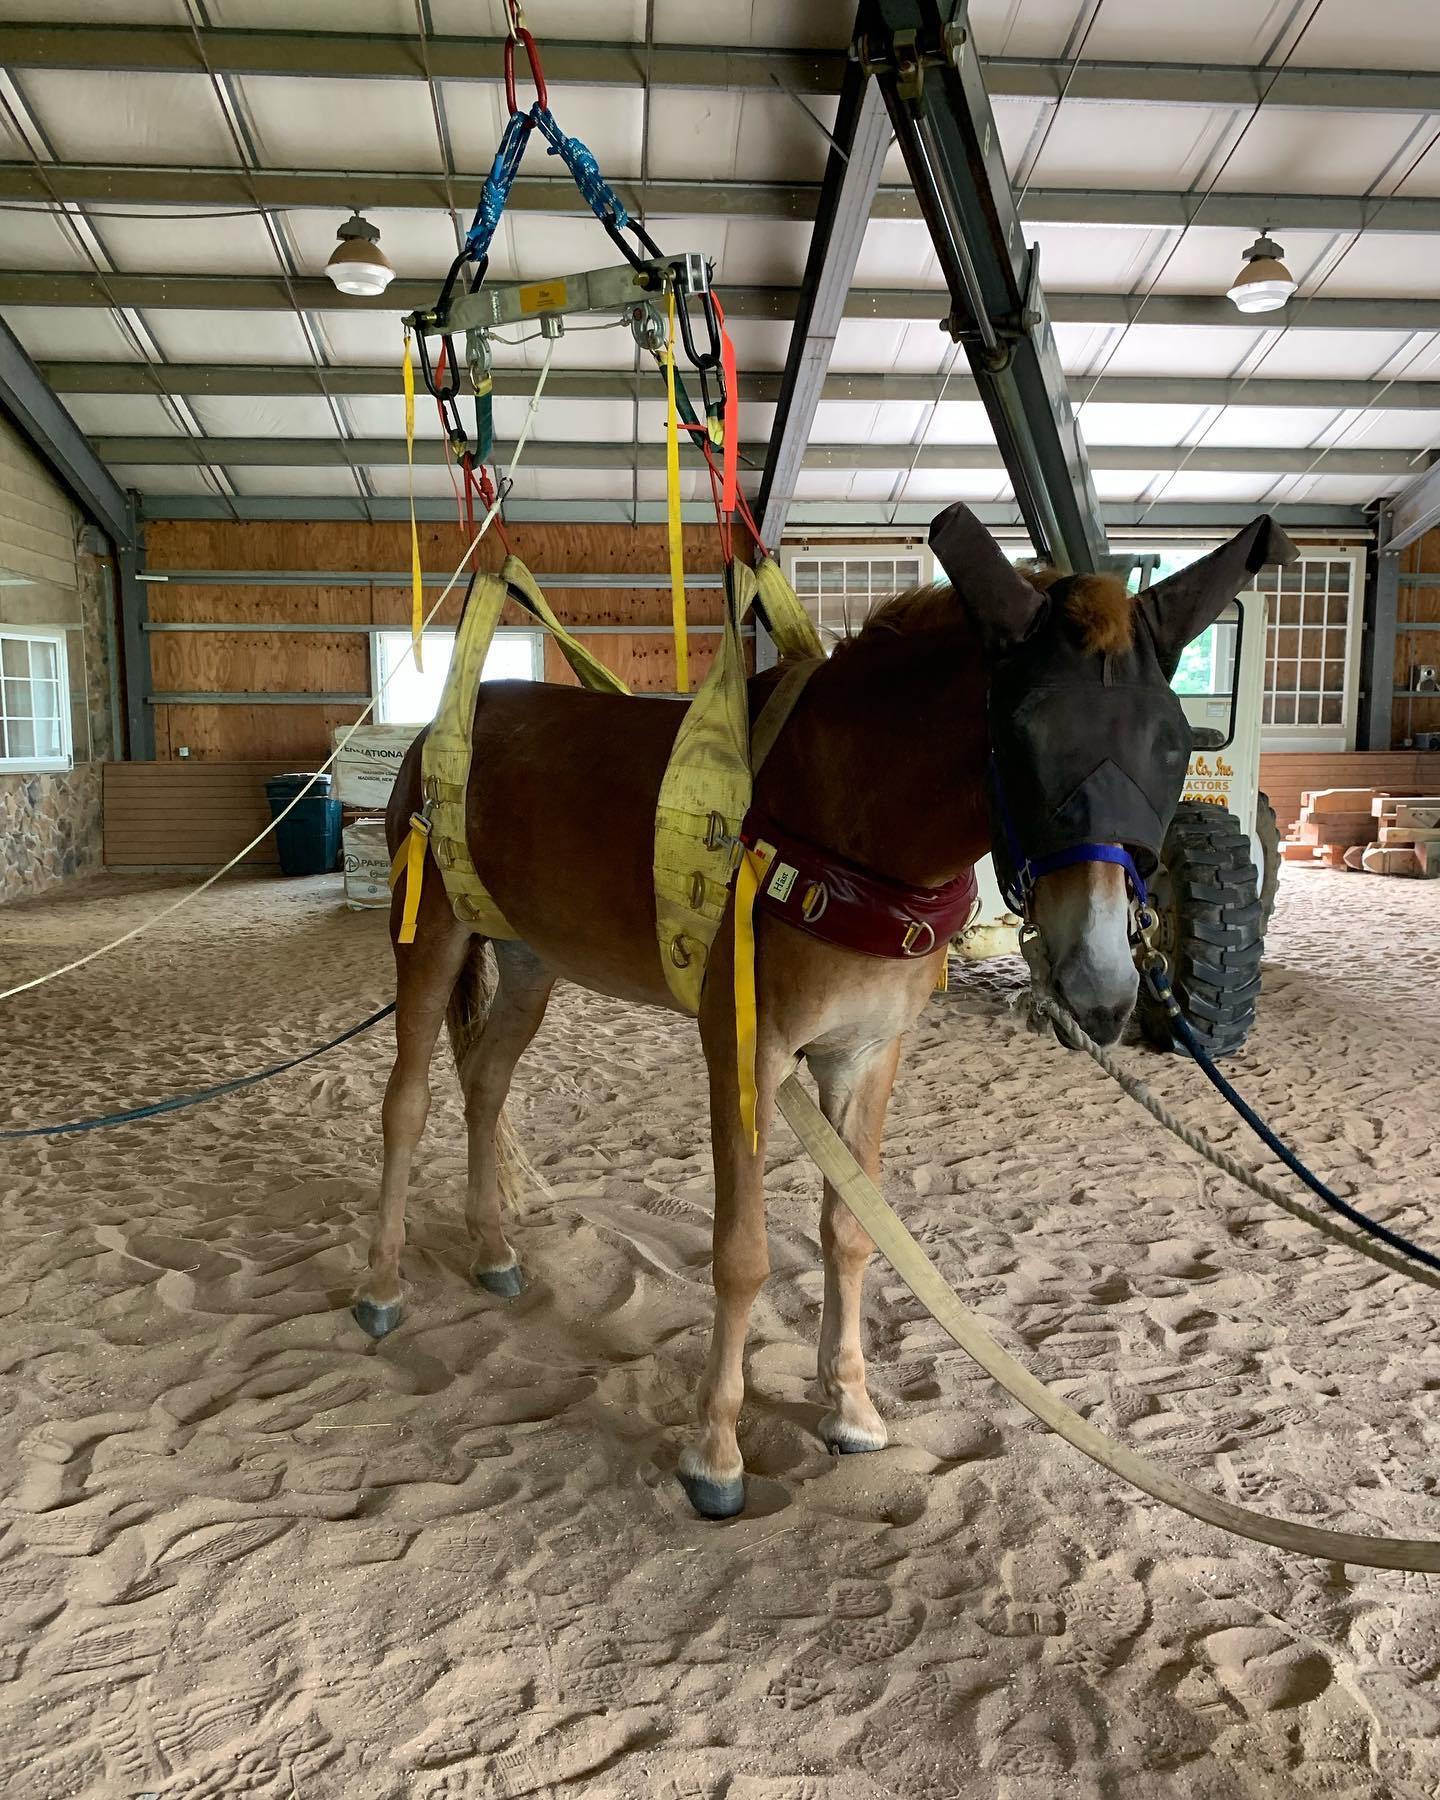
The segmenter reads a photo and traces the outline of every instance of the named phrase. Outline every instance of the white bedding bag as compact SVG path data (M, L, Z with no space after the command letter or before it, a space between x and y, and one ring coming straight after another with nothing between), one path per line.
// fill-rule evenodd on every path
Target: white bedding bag
M347 806L378 810L387 805L400 767L407 750L422 727L414 724L378 724L359 727L338 755L333 766L332 795ZM336 727L334 734L335 745L339 745L348 727Z
M390 862L383 817L361 819L346 826L343 832L343 855L346 904L352 909L387 907L390 903L388 876Z

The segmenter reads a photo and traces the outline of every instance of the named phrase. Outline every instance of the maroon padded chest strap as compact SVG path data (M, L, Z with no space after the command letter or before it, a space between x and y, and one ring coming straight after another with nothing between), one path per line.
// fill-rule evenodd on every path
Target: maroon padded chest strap
M747 847L770 853L757 904L770 913L824 941L871 956L896 959L922 958L946 943L968 925L979 893L973 869L939 888L919 888L890 880L795 837L752 809L743 822L740 835Z

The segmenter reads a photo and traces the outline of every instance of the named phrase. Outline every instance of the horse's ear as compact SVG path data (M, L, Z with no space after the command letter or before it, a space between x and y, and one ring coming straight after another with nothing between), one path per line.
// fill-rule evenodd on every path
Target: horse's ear
M1255 573L1268 564L1285 564L1300 556L1297 547L1269 515L1262 515L1222 546L1142 593L1138 610L1140 618L1148 627L1167 678L1173 675L1185 646L1199 636L1219 615Z
M933 519L928 540L957 594L974 617L987 650L998 653L1012 648L1029 635L1048 602L1011 564L987 529L964 504L956 503Z

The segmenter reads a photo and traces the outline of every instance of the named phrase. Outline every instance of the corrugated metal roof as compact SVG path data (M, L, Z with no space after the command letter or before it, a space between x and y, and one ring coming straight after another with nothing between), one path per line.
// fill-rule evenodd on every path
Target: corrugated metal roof
M269 277L319 275L349 205L362 207L404 279L439 285L504 125L498 52L493 80L421 79L418 44L412 78L193 72L17 67L3 77L25 136L0 121L0 155L22 175L36 158L84 189L66 221L45 205L0 210L0 270ZM1171 102L1000 94L994 106L1001 143L1017 182L1035 190L1026 227L1048 293L1223 295L1253 234L1267 224L1280 238L1304 299L1433 300L1440 291L1440 236L1389 218L1360 233L1352 199L1440 197L1440 115L1397 104L1353 105L1326 85L1322 105ZM796 288L804 277L811 227L803 217L737 216L731 185L759 184L750 213L804 208L826 165L835 96L760 82L727 88L722 52L760 46L834 52L848 43L851 10L822 0L654 0L655 43L716 47L714 88L645 87L645 1L532 0L530 23L544 41L600 40L637 46L630 85L555 84L553 110L617 182L648 180L649 217L663 246L713 256L720 288ZM1199 443L1257 452L1340 446L1425 453L1440 443L1440 407L1364 407L1327 400L1326 383L1440 380L1440 302L1433 323L1296 330L1261 318L1183 327L1140 316L1127 326L1060 323L1055 335L1078 405L1098 377L1287 382L1286 404L1180 392L1083 404L1081 426L1095 446L1170 449ZM5 306L5 318L37 360L142 365L145 358L282 372L321 364L395 366L394 396L196 395L186 408L160 402L138 373L133 393L71 392L75 418L97 437L327 438L400 436L398 316L343 299L297 317L280 286L270 310L186 305L172 289L121 315L103 306ZM981 55L1050 59L1063 76L1083 40L1083 61L1254 68L1257 94L1288 56L1294 69L1440 70L1440 8L1399 0L1323 4L1308 26L1284 0L1210 0L1201 8L1119 0L972 0L968 21ZM895 446L896 469L805 468L799 495L858 506L1010 492L990 471L909 470L918 447L992 442L972 387L962 396L822 400L811 435L817 447ZM877 216L866 231L855 284L879 290L935 290L934 320L845 319L830 364L836 375L967 375L937 320L947 308L929 235L920 220ZM1352 505L1395 489L1393 475L1098 470L1101 498L1136 501L1162 482L1167 499L1252 501L1281 494ZM537 278L611 264L616 253L595 222L531 207L509 212L491 250L492 279ZM209 0L213 27L416 37L412 0ZM115 473L150 494L210 492L323 497L356 492L349 468L236 464L218 472L182 464L121 465ZM534 432L539 443L658 443L664 426L658 386L654 398L546 396ZM182 0L11 0L8 21L190 26ZM523 471L514 493L537 502L630 498L638 489L633 470ZM627 331L569 329L554 350L554 369L628 373L636 355ZM326 204L279 204L267 225L250 207L242 156L261 170L323 172ZM735 318L731 325L742 369L774 377L784 366L791 328L787 319ZM494 37L504 29L501 0L430 0L435 33ZM1207 222L1201 198L1213 182L1216 195L1256 195L1254 222ZM542 348L532 334L495 344L497 367L536 368ZM393 176L429 174L433 205L386 204ZM232 171L224 202L180 197L191 172ZM749 400L741 427L746 443L764 441L775 407ZM377 496L404 492L404 470L376 465L361 478ZM494 407L501 439L519 430L526 402L507 394ZM715 211L665 191L669 182L714 184ZM538 142L526 156L525 177L564 178ZM443 501L451 475L427 461L416 488ZM435 409L422 399L418 427L426 458L437 456ZM637 478L642 499L663 492L663 476L647 468ZM1303 224L1286 225L1286 196L1305 196ZM1175 223L1175 194L1189 194L1195 223ZM905 180L892 150L884 180Z

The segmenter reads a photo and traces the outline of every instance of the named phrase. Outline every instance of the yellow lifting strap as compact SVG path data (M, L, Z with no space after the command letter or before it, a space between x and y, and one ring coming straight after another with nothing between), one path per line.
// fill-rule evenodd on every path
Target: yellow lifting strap
M404 333L403 368L404 408L407 466L407 483L411 552L412 606L411 632L415 669L423 673L422 650L423 603L421 560L415 506L414 477L415 390L410 330L407 326Z
M775 853L775 847L761 841L753 849L742 845L735 883L734 906L734 973L737 1079L741 1126L752 1155L758 1148L758 1096L755 1070L758 1033L758 1015L755 972L754 915L756 900Z
M517 557L508 556L499 574L476 575L468 593L440 702L422 750L422 787L430 823L429 850L441 872L456 917L487 937L508 939L517 936L487 891L471 858L466 831L466 797L471 774L475 709L485 663L507 601L512 599L552 633L583 685L598 691L627 693L626 686L561 625L527 567Z
M392 860L389 876L389 886L393 890L402 876L406 884L399 940L401 944L410 944L414 941L422 888L425 853L431 830L429 820L422 814L412 814L410 828Z
M749 805L753 781L746 666L741 628L758 594L782 657L788 661L817 661L824 656L817 630L775 560L764 557L755 572L740 564L730 565L720 648L683 720L665 772L657 806L654 863L657 931L662 965L672 995L691 1014L698 1012L708 956L726 909L737 864L737 832Z
M667 532L672 601L672 622L675 650L677 691L683 694L690 692L688 636L684 579L684 562L680 483L678 419L674 349L675 327L675 294L673 286L668 289L668 333L664 351L667 397L666 444L667 496Z

